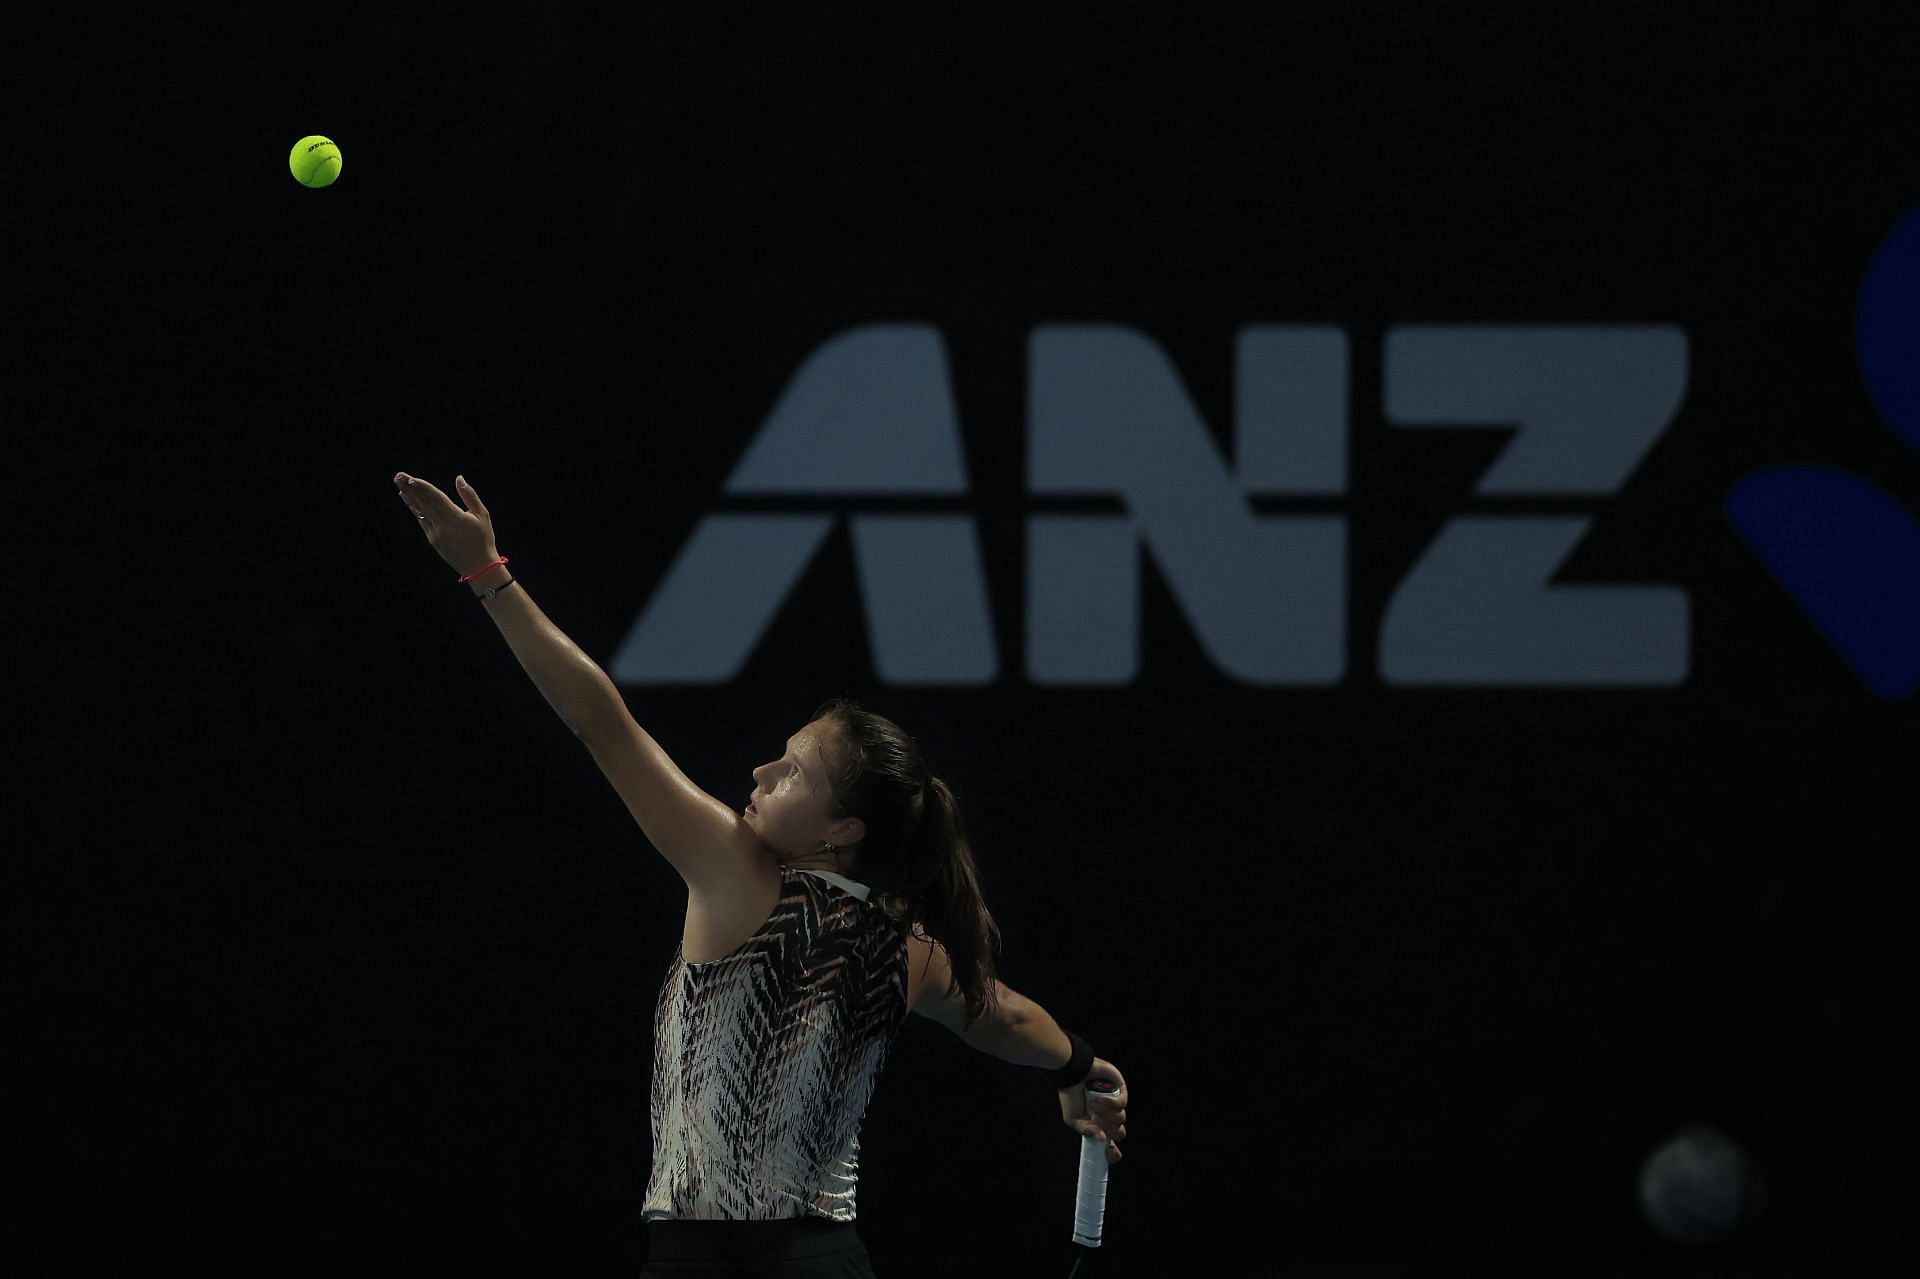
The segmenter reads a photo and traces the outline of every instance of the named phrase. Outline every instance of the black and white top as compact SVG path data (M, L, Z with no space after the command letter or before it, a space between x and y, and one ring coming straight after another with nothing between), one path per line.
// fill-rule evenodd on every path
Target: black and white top
M644 1218L758 1220L814 1216L842 1222L856 1219L858 1129L891 1044L907 1015L907 954L903 935L863 885L834 873L781 867L782 895L761 929L730 955L707 963L688 963L677 949L656 1003L651 1107L653 1163L642 1211Z

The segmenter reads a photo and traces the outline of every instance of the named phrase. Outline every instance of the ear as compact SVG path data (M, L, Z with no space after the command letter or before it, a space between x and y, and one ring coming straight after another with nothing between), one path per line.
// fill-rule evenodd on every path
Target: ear
M848 818L836 824L834 828L834 842L842 847L863 841L865 834L864 820L857 818Z

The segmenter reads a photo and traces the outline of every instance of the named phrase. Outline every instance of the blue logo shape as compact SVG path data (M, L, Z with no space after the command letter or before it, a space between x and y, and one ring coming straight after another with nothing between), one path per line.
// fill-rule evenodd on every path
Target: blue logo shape
M1875 258L1860 296L1858 323L1859 357L1870 393L1885 418L1913 449L1920 452L1920 210L1918 206L1897 225Z
M1920 522L1876 484L1839 469L1821 466L1780 466L1743 477L1726 496L1725 513L1752 550L1878 697L1890 701L1909 697L1920 684ZM1920 451L1920 207L1901 219L1875 256L1861 291L1858 314L1858 355L1870 395L1885 418L1908 444Z

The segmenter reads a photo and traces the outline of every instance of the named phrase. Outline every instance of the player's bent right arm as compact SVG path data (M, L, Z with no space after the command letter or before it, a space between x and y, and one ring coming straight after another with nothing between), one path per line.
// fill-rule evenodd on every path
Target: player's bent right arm
M909 957L915 968L924 970L923 983L912 1011L946 1027L972 1047L1012 1064L1049 1069L1064 1067L1073 1055L1069 1038L1043 1007L996 980L997 1006L990 1007L969 1027L965 1023L966 1009L963 992L953 988L953 974L944 948L937 942L908 937Z

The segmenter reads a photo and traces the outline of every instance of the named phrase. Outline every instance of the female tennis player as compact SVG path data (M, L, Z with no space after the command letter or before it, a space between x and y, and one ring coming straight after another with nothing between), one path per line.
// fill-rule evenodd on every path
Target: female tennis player
M1120 1161L1128 1095L1123 1075L1038 1005L996 979L992 953L1000 934L984 900L955 794L930 769L914 739L889 720L847 700L829 701L785 743L782 755L754 770L740 811L698 789L632 717L611 678L544 615L505 568L488 509L463 476L455 478L460 505L431 484L401 471L393 482L431 546L481 601L539 691L589 750L644 832L688 886L684 933L657 1000L650 1114L654 1154L643 1206L651 1249L645 1276L771 1275L839 1279L875 1274L855 1227L858 1130L892 1040L910 1011L931 1018L980 1051L1047 1072L1068 1128L1105 1141L1109 1166Z

